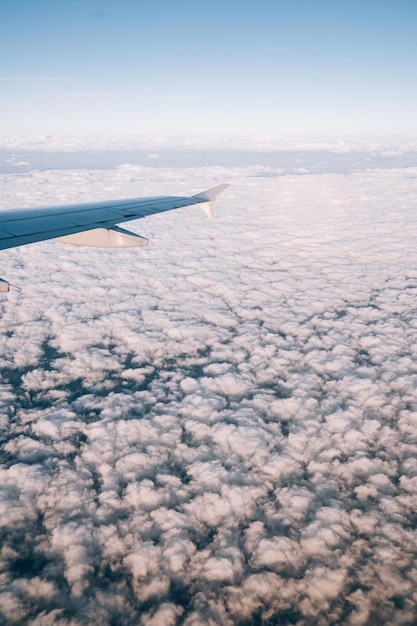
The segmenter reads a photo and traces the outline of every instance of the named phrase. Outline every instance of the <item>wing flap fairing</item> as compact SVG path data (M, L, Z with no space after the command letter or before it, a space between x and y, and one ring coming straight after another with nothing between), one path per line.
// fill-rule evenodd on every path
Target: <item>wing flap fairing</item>
M74 245L109 248L142 247L148 245L148 239L119 227L113 227L112 229L98 228L61 237L55 238L55 241Z

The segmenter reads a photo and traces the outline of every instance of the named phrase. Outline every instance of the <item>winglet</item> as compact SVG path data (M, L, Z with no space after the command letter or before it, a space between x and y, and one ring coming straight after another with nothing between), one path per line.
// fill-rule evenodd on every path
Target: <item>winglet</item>
M229 186L228 184L223 184L218 186L202 192L191 197L201 199L200 206L205 213L209 218L215 218L215 203L217 196Z

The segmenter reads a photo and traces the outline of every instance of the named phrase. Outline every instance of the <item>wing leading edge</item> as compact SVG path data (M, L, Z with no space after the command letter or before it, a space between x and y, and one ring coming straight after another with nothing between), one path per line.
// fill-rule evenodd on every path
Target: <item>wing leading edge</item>
M0 250L51 239L73 244L100 247L126 247L148 245L146 239L117 226L117 224L192 205L199 205L210 218L215 216L215 199L228 185L224 184L189 197L175 196L162 196L46 207L37 207L15 210L0 210ZM5 281L0 281L0 291L8 291L8 283Z

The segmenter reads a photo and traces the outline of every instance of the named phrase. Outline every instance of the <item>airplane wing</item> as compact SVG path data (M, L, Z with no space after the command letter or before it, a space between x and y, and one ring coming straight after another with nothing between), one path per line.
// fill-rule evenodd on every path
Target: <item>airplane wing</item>
M224 184L189 197L175 196L162 196L46 207L38 207L10 210L0 210L0 250L50 239L78 245L101 247L116 247L116 248L147 245L148 240L136 234L119 227L117 224L138 219L179 208L198 204L210 218L215 216L215 199L228 185ZM7 291L9 287L8 283L0 279L0 291Z

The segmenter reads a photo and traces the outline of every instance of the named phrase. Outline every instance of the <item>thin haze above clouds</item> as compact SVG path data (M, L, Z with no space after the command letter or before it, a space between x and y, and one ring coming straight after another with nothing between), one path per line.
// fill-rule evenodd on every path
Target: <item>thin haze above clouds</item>
M105 170L36 171L1 175L1 202L4 207L162 193L192 193L228 180L233 186L218 199L218 220L210 221L197 211L187 209L137 222L131 226L152 241L148 249L115 251L71 248L50 241L2 253L2 275L19 287L1 299L1 427L2 431L1 502L1 610L6 624L79 626L83 624L206 625L298 624L401 625L416 623L417 328L416 323L417 266L416 231L417 166L369 170L362 166L348 173L288 172L264 165L174 168L131 165Z

